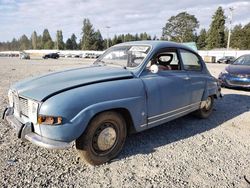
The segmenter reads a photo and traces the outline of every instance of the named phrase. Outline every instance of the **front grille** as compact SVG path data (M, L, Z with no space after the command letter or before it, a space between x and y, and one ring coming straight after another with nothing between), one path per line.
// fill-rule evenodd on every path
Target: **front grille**
M17 113L18 111L18 115L20 112L19 99L18 95L17 94L13 94L13 98L14 102L13 100L14 104L14 108Z
M13 96L14 102L13 100L14 104L14 109L16 113L17 114L19 115L17 116L23 115L27 117L28 117L28 100L24 98L20 97L16 94L14 92Z
M28 116L28 100L21 97L19 97L20 112L22 114L26 116L27 118Z

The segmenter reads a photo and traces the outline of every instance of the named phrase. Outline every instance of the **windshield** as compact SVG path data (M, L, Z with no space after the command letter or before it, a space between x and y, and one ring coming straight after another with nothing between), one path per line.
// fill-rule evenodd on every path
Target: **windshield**
M249 65L250 67L250 55L244 55L246 56L242 56L235 60L233 64L236 65Z
M131 68L139 66L147 55L150 49L150 47L149 46L141 45L128 45L130 46L125 45L127 46L121 46L113 47L108 50L98 59L94 62L94 64L103 65L107 65L120 66L126 68Z

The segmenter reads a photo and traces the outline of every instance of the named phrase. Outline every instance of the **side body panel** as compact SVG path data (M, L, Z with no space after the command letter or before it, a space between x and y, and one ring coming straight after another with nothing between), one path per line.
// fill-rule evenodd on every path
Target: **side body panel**
M203 93L204 93L207 80L206 74L202 73L204 72L192 71L188 71L188 73L190 80L190 84L189 88L192 92L191 93L191 103L196 103L201 101L202 99Z
M107 110L119 108L128 110L131 116L136 131L142 131L141 125L147 123L146 114L147 114L146 107L146 99L144 86L141 80L136 78L132 78L134 79L119 80L94 84L69 90L56 95L50 98L43 103L40 109L40 114L58 116L62 116L64 124L60 126L50 126L42 125L38 127L35 127L35 131L42 136L56 140L66 141L70 141L74 140L80 136L86 128L90 120L98 113Z
M198 105L194 105L190 103L190 100L192 91L189 87L190 81L186 72L184 71L161 71L156 74L154 74L148 71L144 71L141 77L145 85L147 93L148 120L148 127L152 127L158 125L176 118L190 112L191 111L197 109Z

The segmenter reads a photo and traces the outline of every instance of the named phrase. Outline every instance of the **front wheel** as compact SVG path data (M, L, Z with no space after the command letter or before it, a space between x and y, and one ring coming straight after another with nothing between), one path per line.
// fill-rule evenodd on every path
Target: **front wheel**
M91 121L89 125L85 131L76 141L76 147L81 158L87 162L93 165L97 165L102 164L109 161L117 156L121 150L125 142L127 131L126 124L124 119L119 113L111 111L107 111L109 112L104 112L98 115Z
M214 102L214 100L213 96L209 96L206 100L207 101L202 101L201 108L195 112L195 115L200 118L204 119L208 118L211 114L213 110Z

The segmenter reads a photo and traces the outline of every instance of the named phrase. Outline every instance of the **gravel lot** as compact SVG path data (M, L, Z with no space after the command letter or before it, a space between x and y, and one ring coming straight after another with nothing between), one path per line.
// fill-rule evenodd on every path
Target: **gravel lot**
M211 117L206 120L197 119L189 115L160 126L128 137L124 148L119 157L110 163L95 167L82 163L77 156L75 149L65 150L48 150L17 139L13 131L4 120L0 120L0 187L249 187L243 176L250 177L250 92L237 90L223 89L224 98L216 101L215 110ZM68 68L85 66L93 60L72 59L48 60L20 60L16 58L0 58L0 116L7 103L7 92L10 85L18 80L35 75ZM219 73L225 66L220 64L208 64L209 69L213 75L217 77Z

